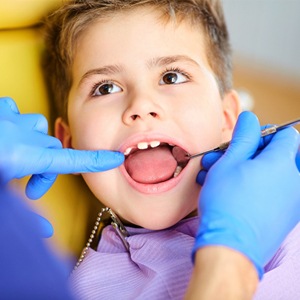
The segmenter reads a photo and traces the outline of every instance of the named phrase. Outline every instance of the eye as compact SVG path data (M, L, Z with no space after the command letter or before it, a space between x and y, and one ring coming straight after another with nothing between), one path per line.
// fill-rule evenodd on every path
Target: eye
M119 86L110 81L104 81L104 82L96 84L93 89L92 96L100 96L107 95L115 93L121 92L122 90Z
M189 76L180 70L174 69L175 70L170 70L163 73L160 82L158 83L162 85L166 84L169 85L174 84L178 84L186 82L189 80Z

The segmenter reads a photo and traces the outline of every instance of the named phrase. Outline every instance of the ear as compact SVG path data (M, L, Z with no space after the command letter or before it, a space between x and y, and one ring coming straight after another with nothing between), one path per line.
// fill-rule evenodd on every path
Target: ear
M233 130L239 115L241 113L241 109L240 102L238 94L235 90L230 90L232 91L227 92L223 98L222 104L223 106L223 119L222 136L223 142L226 142L231 139Z
M64 148L72 148L72 139L69 125L61 118L57 118L55 122L54 133L56 138L57 138L61 141Z

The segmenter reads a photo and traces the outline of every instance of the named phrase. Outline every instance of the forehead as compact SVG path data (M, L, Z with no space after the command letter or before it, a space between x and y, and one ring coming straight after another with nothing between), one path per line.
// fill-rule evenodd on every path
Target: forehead
M94 59L101 61L107 60L112 61L127 59L142 60L158 56L181 55L190 55L206 61L205 48L205 37L200 24L196 25L182 19L179 23L176 18L162 18L162 12L152 8L137 8L133 10L118 12L100 19L93 21L81 34L76 45L74 59L74 65L85 56L85 64Z

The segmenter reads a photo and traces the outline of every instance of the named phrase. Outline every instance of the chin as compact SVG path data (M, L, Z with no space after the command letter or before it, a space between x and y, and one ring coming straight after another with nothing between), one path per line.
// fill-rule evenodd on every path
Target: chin
M169 210L168 213L162 213L161 211L156 213L155 212L151 214L151 216L145 214L140 216L137 217L139 218L134 218L129 222L125 220L121 217L119 216L122 221L126 226L137 227L141 227L150 230L162 230L171 227L175 225L182 220L185 219L192 217L197 216L197 208L193 208L191 212L187 212L186 214L182 214L182 211L176 213Z

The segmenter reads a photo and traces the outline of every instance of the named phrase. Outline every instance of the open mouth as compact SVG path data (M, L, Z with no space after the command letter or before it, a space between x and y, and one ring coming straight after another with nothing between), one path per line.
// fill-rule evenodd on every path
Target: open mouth
M141 142L132 147L128 148L124 151L125 159L124 167L131 178L136 182L143 184L156 184L164 182L176 177L181 173L188 163L188 159L186 159L187 152L179 146L172 145L168 143L156 141L149 142Z

